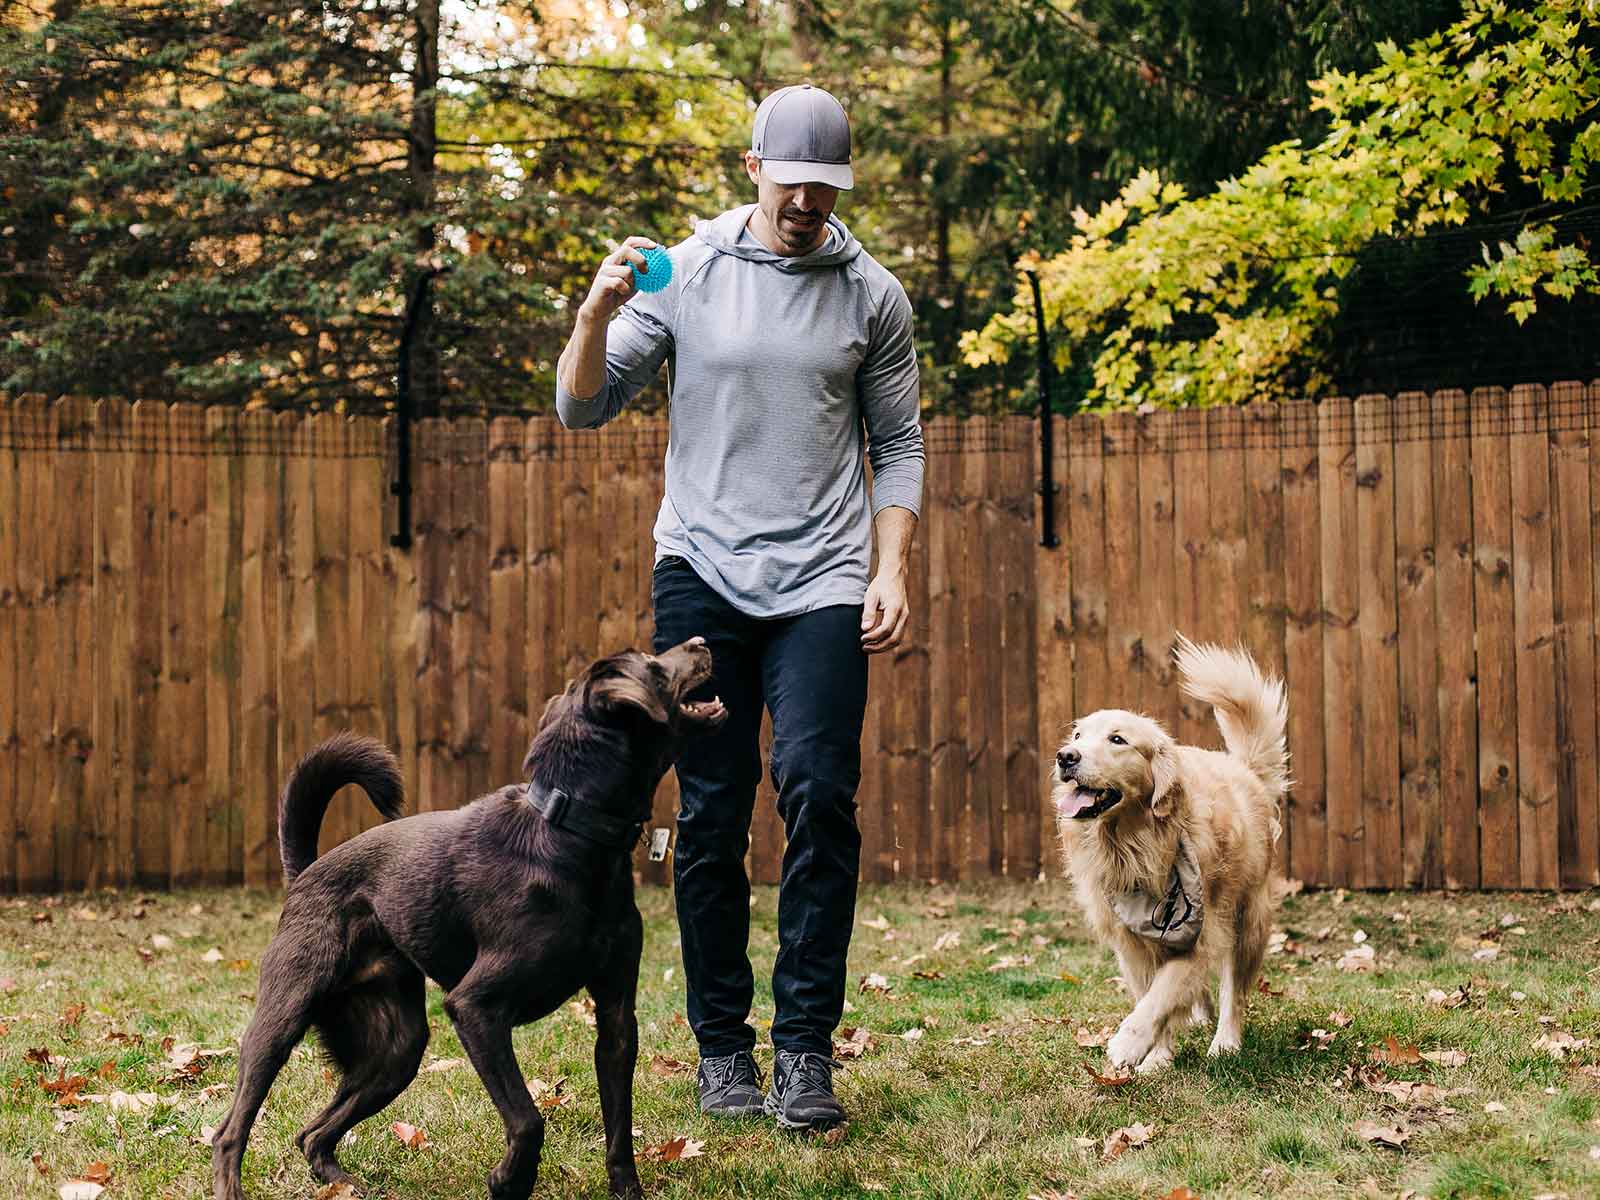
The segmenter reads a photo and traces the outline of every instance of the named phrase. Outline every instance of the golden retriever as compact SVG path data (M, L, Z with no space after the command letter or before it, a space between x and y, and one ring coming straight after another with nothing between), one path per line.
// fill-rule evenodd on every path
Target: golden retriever
M1056 756L1054 800L1066 869L1092 930L1118 955L1122 977L1137 1002L1106 1047L1112 1065L1152 1072L1172 1063L1174 1035L1187 1023L1211 1023L1210 975L1217 974L1219 1018L1209 1054L1228 1054L1240 1048L1245 1007L1262 962L1270 928L1272 900L1269 875L1281 826L1278 812L1289 783L1284 686L1280 680L1267 677L1247 654L1178 637L1176 658L1184 694L1212 706L1227 750L1221 752L1178 744L1158 722L1131 711L1101 710L1078 719Z

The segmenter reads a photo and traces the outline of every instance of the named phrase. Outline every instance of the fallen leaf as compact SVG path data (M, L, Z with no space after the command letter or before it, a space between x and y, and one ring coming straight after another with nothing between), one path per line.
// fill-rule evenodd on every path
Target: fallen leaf
M54 1102L58 1107L73 1107L83 1102L78 1092L89 1082L84 1075L65 1076L65 1067L62 1067L56 1079L52 1080L41 1078L40 1082L42 1087L56 1098Z
M913 978L921 980L939 980L944 978L943 972L936 970L920 970L913 972Z
M200 1143L205 1146L211 1147L216 1130L214 1126L202 1125L199 1135Z
M342 1181L323 1186L314 1195L313 1200L359 1200L359 1195L352 1184Z
M1507 1108L1503 1103L1496 1101L1491 1101L1485 1104L1483 1111L1489 1114L1498 1114L1508 1112Z
M986 969L990 972L997 972L1023 966L1033 965L1034 956L1023 954L1021 955L1006 955L999 958Z
M1088 1063L1080 1063L1097 1085L1112 1088L1116 1088L1125 1086L1134 1082L1134 1076L1131 1072L1120 1075L1103 1075L1098 1072Z
M129 1093L118 1090L111 1093L104 1098L104 1102L114 1111L125 1111L135 1114L150 1111L163 1103L162 1098L152 1092ZM98 1103L102 1101L97 1097L90 1096L84 1097Z
M173 949L175 944L171 937L163 934L153 934L150 939L152 947L159 951L164 951Z
M579 1019L590 1028L597 1028L594 1000L590 997L583 997L571 1002L568 1006Z
M1091 1031L1087 1026L1081 1026L1073 1033L1074 1040L1081 1048L1101 1048L1107 1044L1114 1032L1110 1027L1104 1026L1098 1031Z
M1422 1052L1421 1057L1426 1060L1445 1067L1458 1067L1466 1064L1469 1060L1469 1056L1463 1052L1453 1049L1445 1049L1443 1050Z
M1262 994L1272 997L1282 997L1284 993L1282 989L1274 989L1270 986L1266 977L1262 976L1258 981L1257 990Z
M80 1024L87 1009L86 1004L80 1002L69 1005L62 1013L58 1023L64 1027L75 1027Z
M1497 958L1500 951L1499 946L1485 946L1475 951L1472 955L1473 961L1492 961Z
M1352 941L1358 945L1364 943L1368 940L1368 934L1363 930L1357 930L1352 936Z
M102 1161L96 1161L75 1176L73 1180L99 1184L103 1186L110 1184L111 1172L109 1165Z
M1353 973L1374 971L1376 963L1375 952L1371 946L1363 944L1344 952L1336 964L1338 970Z
M899 1035L903 1040L910 1041L916 1041L921 1039L924 1035L924 1030L920 1028L912 1028L903 1032Z
M848 1122L843 1122L819 1134L814 1131L809 1136L813 1139L831 1147L839 1145L846 1137L848 1129Z
M1305 1050L1314 1049L1320 1051L1326 1051L1338 1035L1337 1031L1331 1031L1320 1028L1313 1028L1303 1038L1296 1048L1298 1050Z
M1422 1057L1415 1045L1401 1045L1393 1035L1388 1035L1385 1046L1373 1050L1371 1057L1376 1061L1396 1065L1413 1064L1422 1062Z
M428 1138L424 1130L404 1122L395 1122L390 1126L402 1145L415 1151L429 1148Z
M949 1044L953 1046L964 1046L981 1047L989 1045L992 1039L962 1036L951 1039Z
M1411 1137L1410 1132L1399 1128L1381 1126L1371 1121L1364 1120L1357 1123L1352 1127L1355 1133L1364 1140L1398 1150L1403 1149L1405 1142Z
M429 1064L425 1070L429 1073L434 1073L452 1070L464 1065L466 1060L459 1058L443 1058Z
M24 1055L24 1061L43 1066L51 1066L51 1057L46 1047L29 1048Z
M680 1136L657 1145L647 1146L635 1156L641 1159L670 1163L685 1159L703 1156L703 1141L692 1139L685 1135Z
M201 957L203 962L210 964L221 962L223 959L223 955L219 948L213 947L205 952Z
M961 943L961 934L959 930L948 930L940 935L935 941L932 948L935 953L946 951L959 947Z
M48 1177L49 1171L49 1167L44 1161L41 1152L34 1151L30 1157L30 1161L38 1173L42 1177Z
M1353 1022L1353 1018L1349 1015L1339 1010L1335 1010L1328 1015L1328 1019L1331 1024L1339 1028L1346 1028Z
M834 1055L836 1059L856 1059L877 1048L877 1042L865 1027L843 1028L839 1037L834 1040Z
M1108 1161L1118 1159L1126 1150L1146 1145L1157 1131L1157 1127L1137 1123L1131 1126L1120 1128L1114 1131L1106 1138L1102 1148L1102 1157Z
M891 928L890 922L880 913L879 916L873 919L864 919L860 922L864 927L879 931L883 931Z
M98 921L99 917L97 911L87 906L77 906L70 910L70 914L73 919L86 922L91 922Z
M871 973L862 979L859 990L863 993L871 992L888 993L890 989L890 984L886 977L877 973Z
M53 919L50 913L44 911L34 912L31 919L34 924L52 923Z
M1159 1199L1162 1200L1200 1200L1199 1195L1190 1190L1187 1186L1180 1185Z
M1589 1039L1579 1039L1564 1031L1556 1030L1552 1033L1540 1035L1533 1044L1534 1050L1544 1050L1553 1060L1562 1061L1569 1052L1583 1049L1589 1045Z
M61 1200L96 1200L105 1189L102 1185L96 1183L84 1181L73 1181L61 1185L57 1192Z
M658 1076L669 1077L690 1075L694 1068L688 1063L658 1054L651 1057L648 1067L650 1073Z

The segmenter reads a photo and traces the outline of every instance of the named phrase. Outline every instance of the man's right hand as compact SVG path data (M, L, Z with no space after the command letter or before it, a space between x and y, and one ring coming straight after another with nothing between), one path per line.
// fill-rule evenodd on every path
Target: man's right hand
M655 241L647 237L629 236L616 251L606 257L599 268L589 291L578 312L580 319L603 323L635 294L636 288L633 271L630 264L645 267L646 260L639 250L657 245Z

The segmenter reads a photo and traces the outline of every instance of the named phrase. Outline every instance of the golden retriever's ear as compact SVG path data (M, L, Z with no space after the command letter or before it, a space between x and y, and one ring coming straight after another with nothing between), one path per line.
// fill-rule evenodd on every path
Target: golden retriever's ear
M602 677L591 682L587 692L587 703L592 707L602 711L631 707L638 709L656 723L667 724L669 716L665 703L657 691L635 677L624 673Z
M1169 740L1158 745L1151 759L1152 789L1149 803L1152 815L1159 819L1164 819L1170 816L1183 791L1180 777L1178 760L1174 745Z

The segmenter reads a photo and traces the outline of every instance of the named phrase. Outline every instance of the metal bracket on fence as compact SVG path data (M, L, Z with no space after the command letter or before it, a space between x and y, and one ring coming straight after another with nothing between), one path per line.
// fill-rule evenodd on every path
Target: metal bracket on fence
M422 303L434 278L449 271L448 265L428 269L416 281L408 301L398 352L396 410L397 455L395 476L389 488L397 500L396 531L390 538L390 545L400 549L409 549L413 543L411 501L413 491L411 479L411 429L414 417L411 393L411 379L410 352Z
M1041 529L1040 546L1055 549L1060 544L1055 532L1055 502L1056 488L1053 476L1053 416L1050 389L1050 356L1039 279L1034 271L1026 271L1033 294L1037 330L1040 433L1040 478L1038 488L1041 500Z

